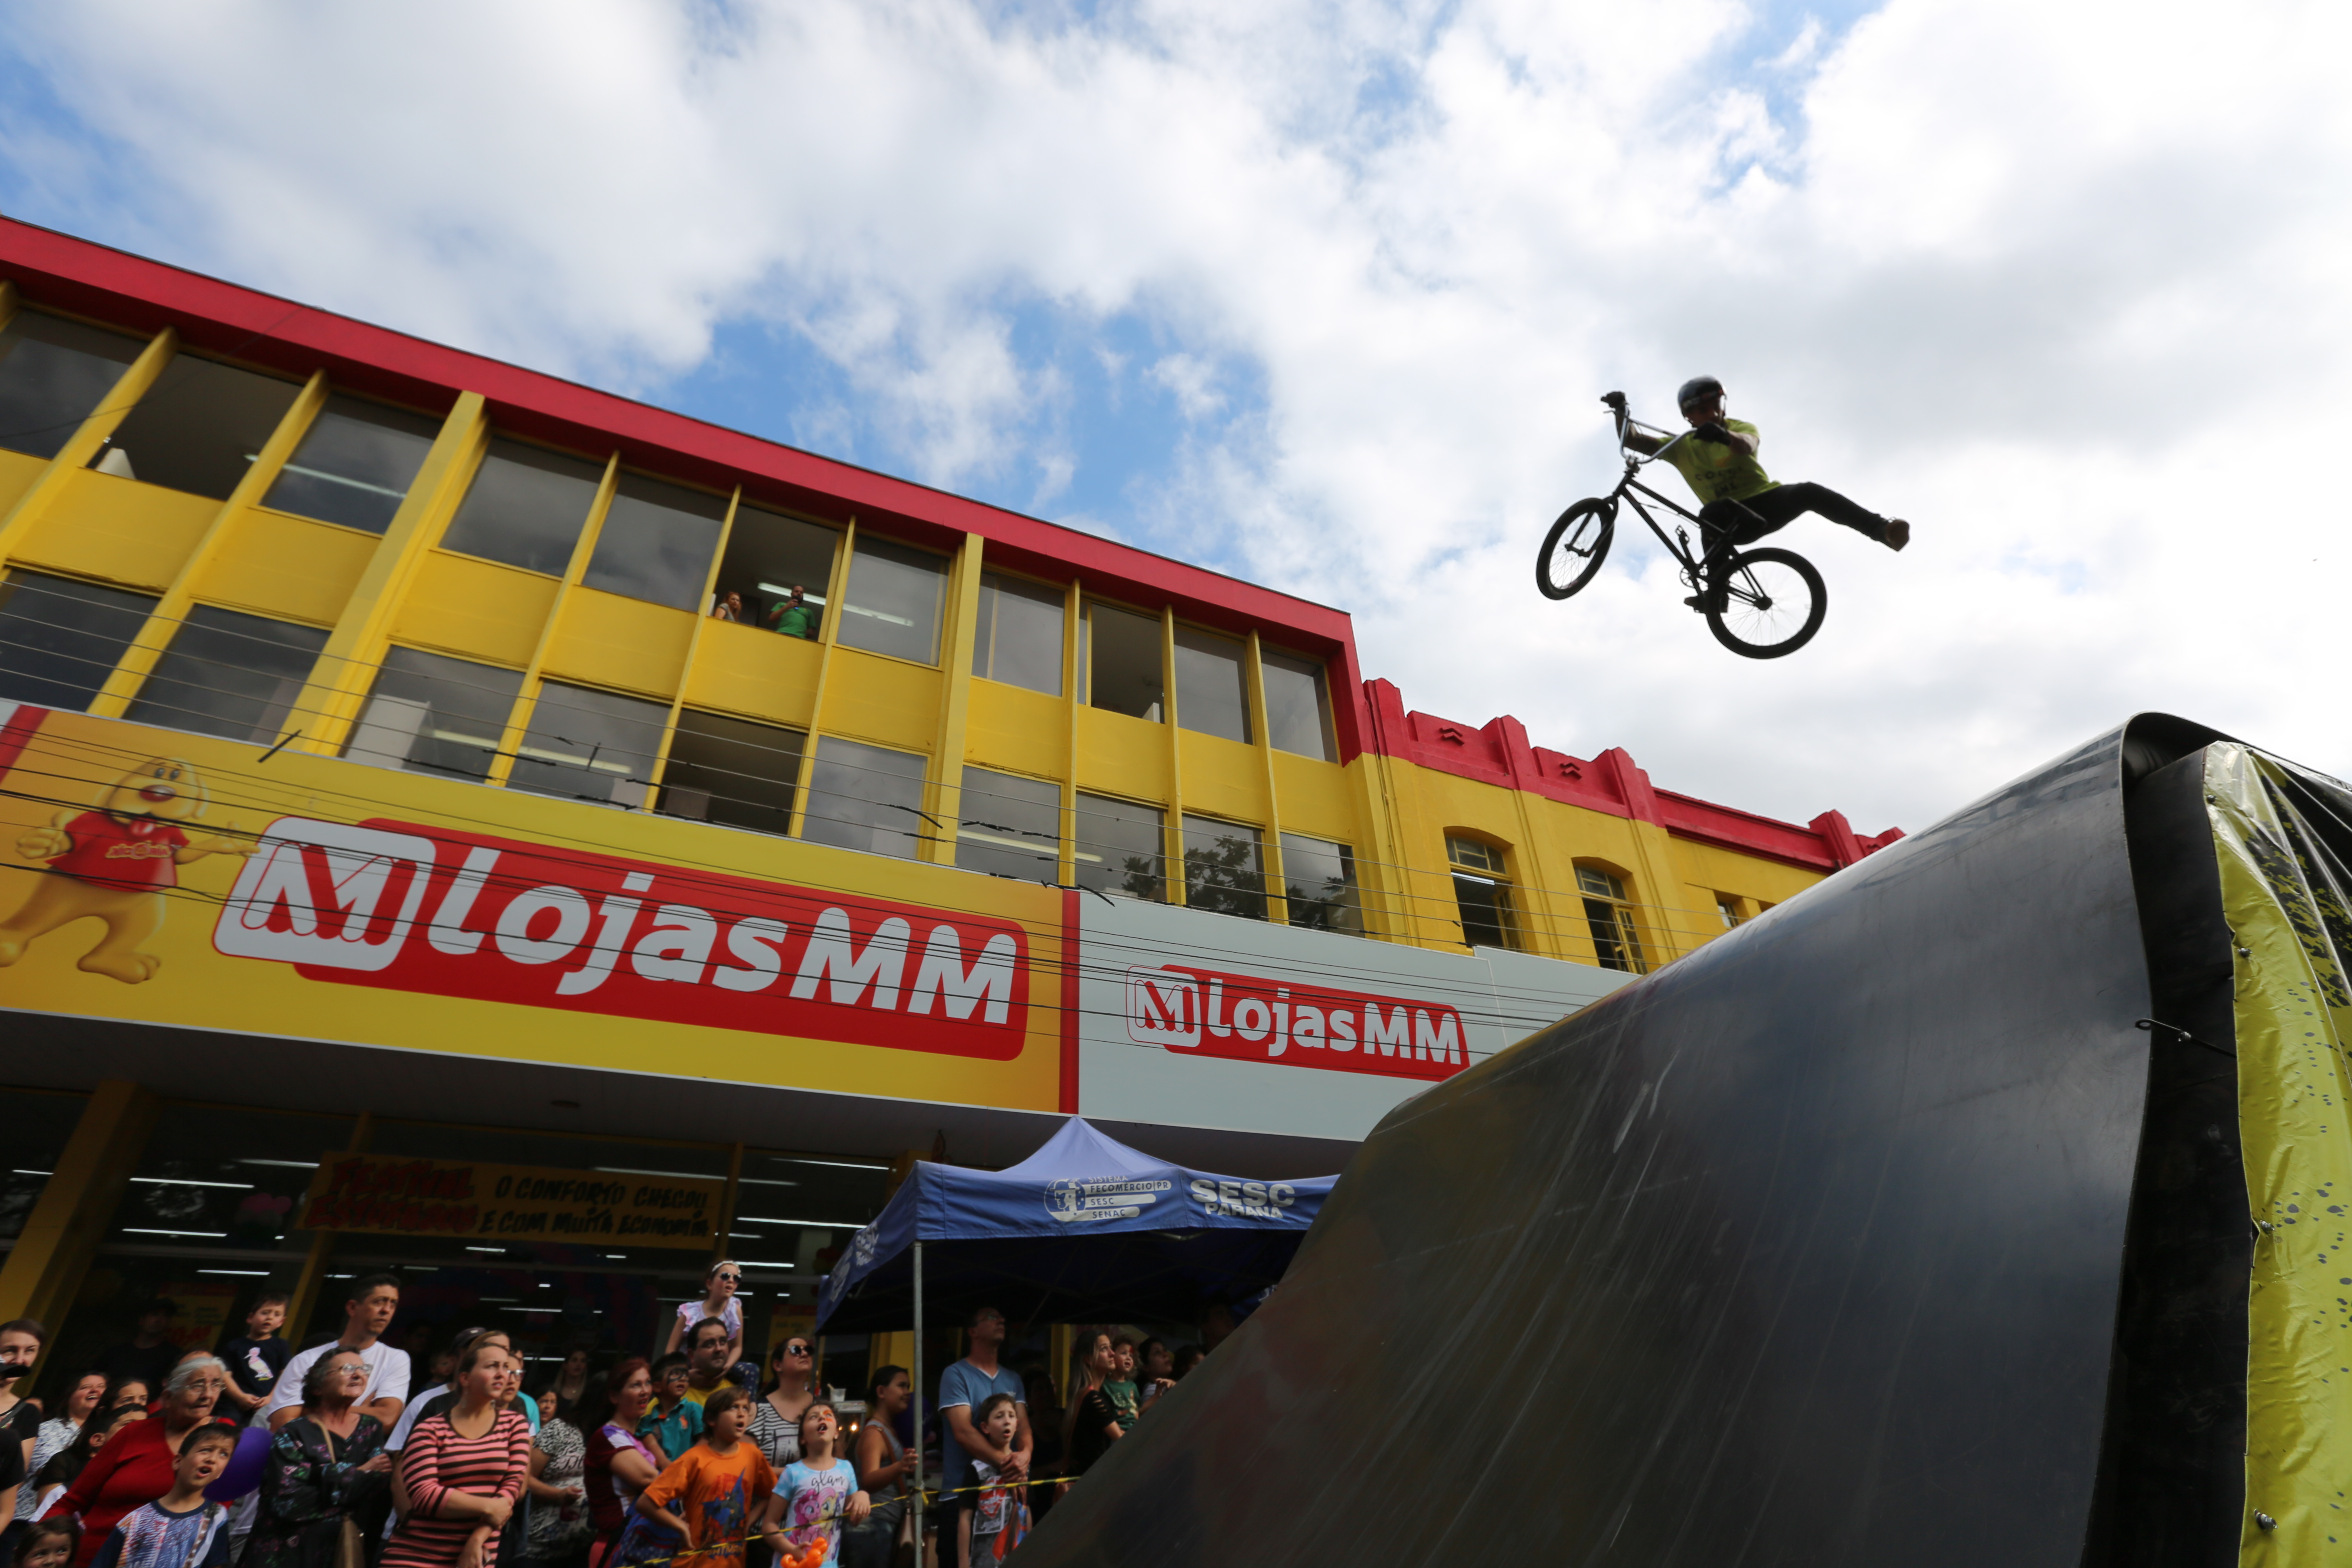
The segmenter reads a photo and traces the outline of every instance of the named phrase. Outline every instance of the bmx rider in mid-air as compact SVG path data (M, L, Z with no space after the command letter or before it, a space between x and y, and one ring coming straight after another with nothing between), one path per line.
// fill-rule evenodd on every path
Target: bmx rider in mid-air
M1817 513L1899 552L1910 542L1911 525L1904 520L1884 518L1823 485L1809 482L1780 484L1769 479L1757 459L1761 439L1754 424L1727 418L1725 388L1715 376L1699 376L1685 382L1677 392L1677 403L1692 437L1675 440L1665 455L1698 498L1706 548L1717 565L1711 572L1707 594L1720 598L1724 592L1718 565L1730 548L1751 543L1808 512ZM1625 445L1645 454L1655 454L1669 442L1626 426ZM1706 608L1700 595L1684 601L1695 608Z

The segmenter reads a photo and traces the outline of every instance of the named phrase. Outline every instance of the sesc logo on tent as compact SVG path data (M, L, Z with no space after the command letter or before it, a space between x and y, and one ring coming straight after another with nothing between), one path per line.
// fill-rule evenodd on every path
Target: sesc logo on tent
M1468 1065L1465 1027L1456 1008L1444 1003L1366 994L1179 966L1130 966L1126 978L1126 1023L1129 1040L1192 1055L1431 1080L1446 1079Z
M1137 1217L1143 1207L1157 1203L1159 1194L1172 1190L1172 1183L1167 1180L1142 1180L1128 1178L1057 1179L1047 1184L1043 1199L1047 1215L1063 1223L1083 1223Z

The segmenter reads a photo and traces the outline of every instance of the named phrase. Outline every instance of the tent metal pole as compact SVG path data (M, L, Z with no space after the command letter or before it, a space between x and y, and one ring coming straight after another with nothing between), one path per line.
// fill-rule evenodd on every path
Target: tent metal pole
M922 1393L924 1388L922 1347L924 1322L923 1298L923 1247L919 1238L912 1245L914 1342L911 1357L915 1393L913 1437L914 1459L913 1539L917 1568L923 1568L924 1489Z

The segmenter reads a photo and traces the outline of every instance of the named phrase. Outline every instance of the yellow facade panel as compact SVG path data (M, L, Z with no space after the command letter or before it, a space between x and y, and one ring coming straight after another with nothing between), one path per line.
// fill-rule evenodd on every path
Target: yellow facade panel
M1711 906L1716 894L1728 894L1763 904L1777 904L1821 880L1822 874L1722 847L1676 837L1671 839L1675 858L1685 883L1706 891L1706 905Z
M1357 787L1342 766L1277 751L1271 753L1281 828L1352 846L1360 854L1368 852L1370 826L1360 818Z
M1077 710L1076 784L1079 790L1163 803L1172 798L1167 730L1160 724L1093 707L1082 707Z
M1184 810L1264 826L1271 816L1266 793L1264 758L1255 747L1198 732L1179 730L1178 740Z
M16 562L160 592L172 583L220 510L220 501L86 469L70 477L15 558Z
M735 623L706 620L688 677L685 700L689 706L730 712L761 721L804 729L811 725L823 651L817 643Z
M14 451L0 450L0 515L15 504L40 476L46 465L43 459Z
M559 589L555 579L465 556L432 552L424 558L392 624L391 637L396 642L519 668L528 666Z
M559 626L548 649L542 670L551 678L643 693L667 701L678 689L695 627L695 616L688 612L584 587L573 588L563 605Z
M273 617L330 626L336 620L380 541L370 534L277 512L253 509L230 523L228 538L202 563L192 586L195 598Z
M940 670L835 647L827 674L821 728L826 732L896 749L929 753L937 741L940 702Z
M1065 774L1068 760L1068 706L1064 699L991 680L971 680L965 760L981 766L1059 778Z

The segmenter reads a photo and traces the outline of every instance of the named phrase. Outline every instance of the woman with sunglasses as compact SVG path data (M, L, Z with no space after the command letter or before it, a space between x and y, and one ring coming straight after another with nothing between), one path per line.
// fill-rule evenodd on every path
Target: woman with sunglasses
M663 1354L670 1354L690 1346L693 1325L708 1319L724 1321L730 1334L725 1363L730 1367L741 1359L743 1333L742 1308L735 1295L741 1279L741 1266L734 1260L723 1260L712 1265L706 1278L706 1297L699 1301L688 1300L678 1305Z
M813 1338L803 1334L785 1335L772 1353L769 1378L761 1397L753 1404L751 1422L744 1436L767 1459L778 1475L801 1459L800 1428L803 1416L816 1400ZM755 1542L749 1557L749 1568L762 1568L765 1547Z

